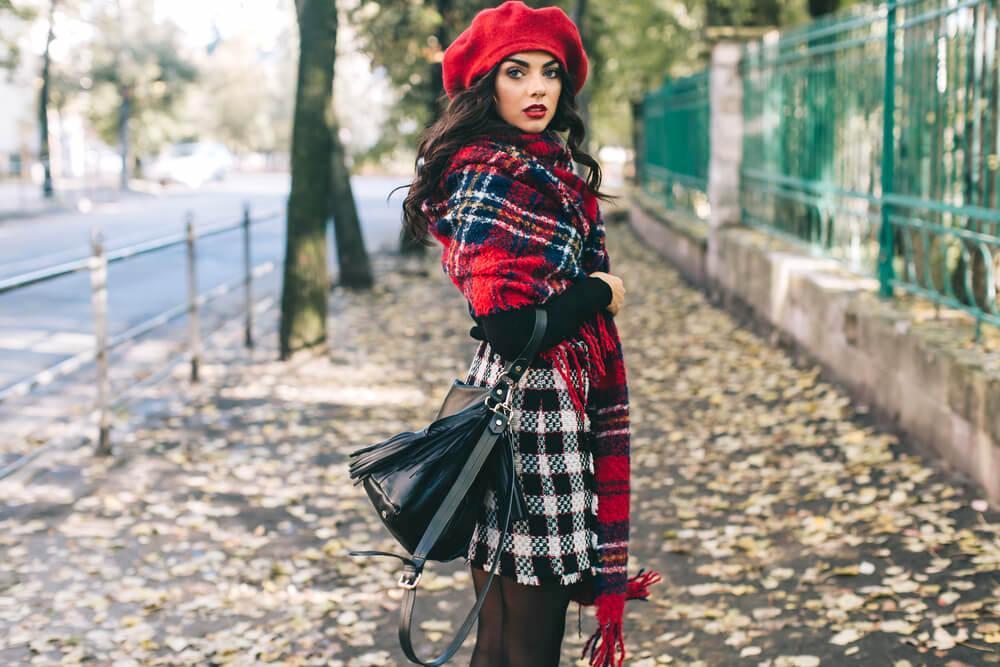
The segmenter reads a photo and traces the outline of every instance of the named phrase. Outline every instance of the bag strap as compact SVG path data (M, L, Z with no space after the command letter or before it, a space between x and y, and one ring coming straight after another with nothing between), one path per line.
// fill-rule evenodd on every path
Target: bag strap
M459 506L465 501L465 497L500 436L507 427L510 417L509 408L505 411L498 409L505 405L515 386L539 350L547 324L547 312L540 307L535 309L535 322L530 341L516 359L509 364L493 387L489 396L495 400L495 406L490 408L494 412L456 481L435 513L411 558L380 552L350 552L354 555L393 555L404 561L404 570L397 584L406 590L401 606L398 634L403 652L411 662L426 667L438 667L446 663L460 648L476 620L498 568L500 551L508 534L516 479L516 474L512 474L507 508L496 556L485 585L456 635L440 655L426 662L418 658L413 649L411 637L412 616L415 604L416 590L429 553Z

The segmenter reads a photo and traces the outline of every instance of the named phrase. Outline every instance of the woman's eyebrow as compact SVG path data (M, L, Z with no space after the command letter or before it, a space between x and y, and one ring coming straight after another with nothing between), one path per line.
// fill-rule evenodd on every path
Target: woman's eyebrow
M505 60L508 60L524 67L530 68L530 64L526 61L514 58L508 58ZM541 65L543 68L548 66L552 64L559 64L558 59L553 59Z

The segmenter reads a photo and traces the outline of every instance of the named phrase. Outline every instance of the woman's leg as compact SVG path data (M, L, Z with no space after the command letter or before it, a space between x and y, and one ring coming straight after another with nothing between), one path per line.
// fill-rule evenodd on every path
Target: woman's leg
M502 630L506 661L503 667L559 667L566 613L570 598L570 588L554 584L540 586L519 585L512 578L504 578L502 582L503 606L503 623Z
M478 615L476 643L469 667L504 667L503 627L504 613L501 586L502 577L495 576ZM470 567L477 599L489 576L489 573L474 567Z

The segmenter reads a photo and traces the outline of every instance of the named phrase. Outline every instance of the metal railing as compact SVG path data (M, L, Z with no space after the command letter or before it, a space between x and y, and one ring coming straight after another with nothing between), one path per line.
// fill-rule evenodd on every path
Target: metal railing
M1000 326L1000 23L998 0L892 0L878 4L857 5L805 25L744 44L740 64L743 93L743 146L740 179L741 220L804 245L810 251L838 259L850 270L878 277L883 298L907 292L965 312L975 319L977 339L983 322ZM703 202L709 161L710 116L707 70L669 83L644 98L637 133L641 189L671 209L704 220L698 205Z
M254 324L253 280L274 270L274 263L269 261L253 267L251 256L251 226L279 219L277 211L252 220L249 205L244 205L241 222L213 226L196 235L192 212L186 213L185 233L156 238L106 252L102 233L92 231L91 256L0 280L0 295L82 271L89 271L95 335L95 348L77 354L0 390L0 402L25 395L92 362L96 363L96 396L94 412L98 420L97 453L104 455L111 453L110 443L111 411L128 400L134 390L150 382L150 377L121 391L116 388L114 401L110 400L109 367L108 359L111 351L183 316L189 319L187 342L181 356L189 359L191 382L198 382L202 351L202 335L199 312L202 307L242 287L244 295L244 344L248 349L254 346L253 330ZM173 307L112 337L108 336L107 277L109 264L176 247L186 247L187 302ZM237 230L242 232L243 276L222 284L202 294L197 293L197 241ZM12 474L38 456L37 451L21 457L0 469L0 479ZM176 355L171 359L170 368L176 365Z
M709 115L708 72L704 71L684 78L666 81L661 88L646 95L642 105L642 153L639 161L640 167L639 182L645 193L672 209L682 211L694 219L704 221L708 216L707 182L709 158Z
M851 269L879 276L882 296L892 296L896 288L966 312L976 319L977 335L982 321L1000 325L997 291L1000 286L1000 75L998 11L996 0L895 0L881 4L856 6L796 30L782 33L778 39L745 44L741 66L744 85L744 150L741 197L744 222L806 242L813 249L844 261Z

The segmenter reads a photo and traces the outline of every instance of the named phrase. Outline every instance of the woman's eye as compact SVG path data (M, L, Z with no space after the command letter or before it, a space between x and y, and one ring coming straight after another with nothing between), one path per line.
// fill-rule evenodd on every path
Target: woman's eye
M559 70L555 69L545 70L545 75L554 75L547 78L558 78L558 74ZM521 70L514 68L507 70L508 75L514 78L519 78L514 76L516 74L522 74Z

